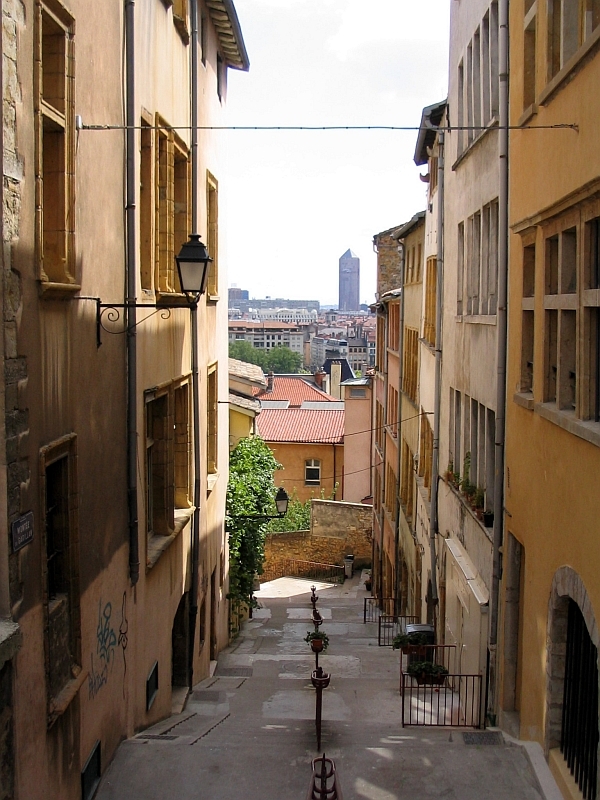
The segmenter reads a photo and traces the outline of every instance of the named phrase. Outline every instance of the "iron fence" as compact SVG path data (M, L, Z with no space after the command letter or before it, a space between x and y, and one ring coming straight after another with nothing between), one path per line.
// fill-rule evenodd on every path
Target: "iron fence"
M482 724L482 676L471 674L448 674L440 685L418 683L416 678L402 671L401 676L402 710L402 726L465 727L480 728Z
M382 613L378 619L378 646L392 646L395 636L401 633L405 633L407 624L419 623L419 617L412 615L391 615Z
M282 559L265 566L264 570L259 579L261 583L274 580L283 577L295 577L340 584L344 582L344 567L330 564L292 559Z
M408 665L417 661L427 661L442 666L450 673L456 674L460 672L460 663L457 663L457 649L456 645L419 645L413 646L401 651L400 666L400 673L406 673ZM402 691L401 685L399 690Z
M377 621L381 614L385 614L393 616L397 614L399 607L399 600L395 598L387 598L365 597L364 600L363 619L364 623Z

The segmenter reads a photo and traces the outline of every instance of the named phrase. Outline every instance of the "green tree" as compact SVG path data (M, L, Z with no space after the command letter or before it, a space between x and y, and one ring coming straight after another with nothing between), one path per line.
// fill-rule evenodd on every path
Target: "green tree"
M277 513L274 502L275 492L273 472L281 467L261 437L254 436L241 439L230 455L230 470L226 504L226 527L229 535L230 577L229 598L249 606L256 605L252 598L254 575L262 572L265 533L268 521L257 517Z
M302 368L302 356L285 346L279 346L267 350L253 347L251 343L246 340L239 340L229 344L229 357L260 366L266 372L294 374L300 372Z
M266 352L266 363L267 371L271 371L276 374L288 373L289 374L297 373L301 370L302 364L302 355L294 352L289 348L284 346L278 346Z
M235 359L260 366L265 370L265 359L266 351L255 348L251 343L246 340L239 340L229 344L229 356Z
M278 517L270 521L267 528L268 532L278 532L308 530L310 529L311 510L311 500L309 499L303 502L298 499L295 488L289 501L287 514L282 517Z

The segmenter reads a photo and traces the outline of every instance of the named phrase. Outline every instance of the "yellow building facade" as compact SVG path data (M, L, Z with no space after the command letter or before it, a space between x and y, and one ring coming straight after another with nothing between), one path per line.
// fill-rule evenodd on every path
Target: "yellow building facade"
M27 0L4 5L4 133L3 280L11 301L3 304L3 422L6 433L0 470L0 675L3 709L11 733L0 741L0 763L11 768L0 780L9 797L51 800L89 799L121 740L169 715L192 685L209 675L211 661L228 642L227 560L224 519L228 466L227 302L222 218L219 226L220 147L218 134L198 127L222 124L228 68L248 69L248 61L235 9L230 0L193 4L183 0L149 0L143 3L100 4L82 0ZM175 257L192 232L200 233L212 256L207 286L193 315L179 285Z
M518 0L510 5L511 65L510 125L530 125L534 129L510 132L509 328L506 433L505 535L503 549L500 722L522 738L541 742L565 797L596 797L598 725L598 620L600 616L600 550L598 543L600 444L600 246L600 155L597 126L600 109L600 29L597 4L565 0L561 4ZM588 713L583 715L573 706L576 692ZM565 761L568 755L578 776L579 787Z

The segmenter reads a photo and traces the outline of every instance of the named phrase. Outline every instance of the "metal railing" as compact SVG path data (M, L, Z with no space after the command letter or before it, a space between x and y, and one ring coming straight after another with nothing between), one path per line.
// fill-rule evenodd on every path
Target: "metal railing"
M397 614L399 607L399 600L395 598L388 598L364 597L363 620L364 623L371 622L376 622L381 614L393 615Z
M438 685L427 683L419 684L415 678L402 671L401 676L402 710L402 726L465 727L480 728L482 724L482 675L452 674L443 677L443 682Z
M460 673L460 664L457 664L457 649L456 645L418 645L416 646L411 646L401 651L400 670L401 674L406 672L408 665L417 661L427 661L444 667L448 672L453 674Z
M293 559L282 559L265 566L263 573L259 577L261 583L274 580L283 577L295 577L341 584L344 582L344 567L342 566L309 561L305 561Z
M395 615L381 614L378 619L378 646L392 646L395 636L401 633L405 633L407 624L419 623L419 617L412 615Z

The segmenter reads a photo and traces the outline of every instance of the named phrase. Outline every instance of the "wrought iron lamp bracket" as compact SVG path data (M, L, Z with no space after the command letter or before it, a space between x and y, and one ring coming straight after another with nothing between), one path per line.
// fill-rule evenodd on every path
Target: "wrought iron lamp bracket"
M139 325L158 313L160 313L162 319L170 319L172 308L189 308L188 305L167 306L162 304L156 305L145 303L115 303L105 304L98 298L96 301L96 339L97 349L101 346L102 342L101 335L102 330L111 335L120 335L126 333ZM104 323L104 317L110 323L115 324L119 323L122 317L126 317L125 310L132 307L142 309L150 310L152 312L137 322L135 326L129 326L126 324L122 329L116 330L107 327Z

